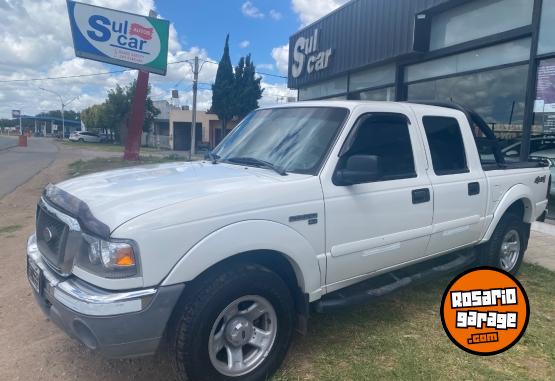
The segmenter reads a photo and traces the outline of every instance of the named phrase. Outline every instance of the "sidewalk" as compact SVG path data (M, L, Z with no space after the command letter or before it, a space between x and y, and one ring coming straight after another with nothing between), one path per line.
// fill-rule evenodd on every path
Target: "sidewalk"
M532 230L528 249L524 257L524 261L530 263L539 265L555 272L555 225L544 223L537 223L537 222L532 225Z

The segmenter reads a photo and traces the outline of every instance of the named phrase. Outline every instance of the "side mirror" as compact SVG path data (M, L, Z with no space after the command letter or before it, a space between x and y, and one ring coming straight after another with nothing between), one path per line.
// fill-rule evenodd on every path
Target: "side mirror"
M344 168L336 171L333 180L334 184L343 186L352 185L363 183L372 182L380 179L382 173L381 172L380 157L373 155L352 155L347 158Z

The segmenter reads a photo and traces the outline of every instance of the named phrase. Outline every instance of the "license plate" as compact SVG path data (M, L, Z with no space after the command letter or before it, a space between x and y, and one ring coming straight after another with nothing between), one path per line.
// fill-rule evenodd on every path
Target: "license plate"
M27 261L27 275L30 283L34 290L40 295L42 290L42 273L40 268L34 263L28 260Z

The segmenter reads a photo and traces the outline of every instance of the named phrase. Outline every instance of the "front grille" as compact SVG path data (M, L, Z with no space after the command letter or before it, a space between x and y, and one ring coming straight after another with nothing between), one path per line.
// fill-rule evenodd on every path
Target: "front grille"
M64 258L65 254L65 249L68 232L68 226L41 206L37 208L36 230L37 244L40 251L43 256L52 267L59 272L63 271Z

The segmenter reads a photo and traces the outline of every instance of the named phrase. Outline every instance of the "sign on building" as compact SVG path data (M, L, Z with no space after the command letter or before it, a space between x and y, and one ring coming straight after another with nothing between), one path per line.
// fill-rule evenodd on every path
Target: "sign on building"
M68 10L75 52L76 56L163 75L167 73L167 62L169 27L169 21L85 4L72 1L68 1Z
M551 134L555 133L555 59L548 59L540 61L538 69L536 96L534 107L534 112L539 113L543 113L543 133L547 134Z
M315 29L312 36L307 38L303 37L299 37L296 41L293 48L293 61L291 69L291 75L295 78L300 77L305 71L307 75L329 68L330 60L333 50L329 48L320 51L319 42L320 29Z

